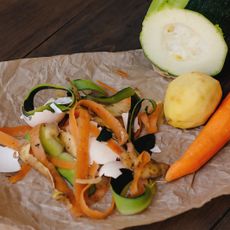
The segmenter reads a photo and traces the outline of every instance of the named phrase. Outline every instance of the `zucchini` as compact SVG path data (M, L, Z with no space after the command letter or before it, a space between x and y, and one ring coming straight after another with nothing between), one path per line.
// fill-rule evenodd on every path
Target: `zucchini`
M226 42L229 47L230 45L230 1L228 0L216 0L218 1L210 0L190 0L186 6L186 9L189 9L198 12L202 14L210 20L213 24L218 25L222 29L224 36Z
M46 153L52 156L57 157L61 153L64 151L64 147L60 141L58 137L59 133L58 127L56 124L52 123L48 124L42 124L40 128L40 139L43 147Z
M144 52L148 59L156 66L168 73L175 76L194 71L201 72L211 75L216 75L222 70L226 57L228 49L227 45L224 39L222 31L219 25L215 25L202 14L191 10L201 8L200 12L205 10L201 6L202 3L207 1L185 0L154 0L151 5L144 19L142 29L140 36L140 41ZM211 8L211 1L208 1ZM194 3L199 2L199 6ZM184 9L184 7L188 7L188 9Z

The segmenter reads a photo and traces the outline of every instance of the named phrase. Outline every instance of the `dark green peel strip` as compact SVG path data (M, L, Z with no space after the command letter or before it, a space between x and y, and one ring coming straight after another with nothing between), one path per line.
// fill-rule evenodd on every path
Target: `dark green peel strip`
M105 96L106 94L105 90L101 87L96 84L92 81L91 80L79 79L75 79L77 80L73 80L71 83L76 87L78 91L90 90L98 93L99 96Z
M127 128L127 132L129 135L129 139L132 140L133 138L133 131L134 119L130 119L134 117L135 118L138 114L141 108L141 104L138 104L138 102L142 100L141 99L137 94L134 94L131 98L131 107L129 111L128 120Z
M118 102L126 98L128 98L134 95L135 94L135 90L132 88L130 87L126 87L128 88L125 88L121 90L115 94L111 96L107 97L99 97L88 95L87 94L86 99L93 100L93 101L98 102L104 104L113 104Z
M72 100L71 103L59 105L56 105L60 110L65 111L69 110L69 109L75 102L75 96L71 90L67 88L58 85L48 84L41 84L32 88L28 95L26 97L23 103L22 110L22 111L25 116L29 116L34 114L36 112L41 112L45 110L53 111L51 107L50 109L50 103L49 103L46 105L39 106L39 107L35 109L34 104L34 98L39 91L50 89L57 90L61 90L66 91L67 95L67 96L71 97Z

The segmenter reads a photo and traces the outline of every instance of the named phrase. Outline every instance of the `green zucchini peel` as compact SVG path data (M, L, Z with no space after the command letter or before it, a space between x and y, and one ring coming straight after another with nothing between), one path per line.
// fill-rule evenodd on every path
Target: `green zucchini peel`
M74 104L76 99L74 94L72 90L69 89L62 86L50 84L39 84L31 89L31 90L25 98L22 108L22 113L26 116L30 116L34 114L36 112L41 112L45 110L49 110L49 111L53 112L53 110L50 106L51 103L53 103L53 102L43 105L36 108L34 106L34 99L37 93L40 91L48 89L61 90L66 91L67 95L71 97L71 102L66 104L55 104L60 110L64 112L69 110L73 104Z
M105 96L107 94L104 89L93 82L93 81L85 79L77 79L70 82L76 87L78 91L90 90L98 93L99 96Z
M151 204L153 197L156 193L156 185L157 184L153 183L146 186L145 191L142 195L139 196L134 198L129 198L121 195L125 192L123 192L120 194L116 193L112 187L112 192L114 200L115 200L116 206L119 212L124 215L131 215L139 213L145 210ZM129 184L123 188L126 189Z
M125 88L121 90L113 95L108 97L99 97L88 95L87 94L86 99L92 100L96 102L98 102L104 104L113 104L118 102L126 98L133 96L135 94L135 90L133 88L129 87L128 87L126 88Z

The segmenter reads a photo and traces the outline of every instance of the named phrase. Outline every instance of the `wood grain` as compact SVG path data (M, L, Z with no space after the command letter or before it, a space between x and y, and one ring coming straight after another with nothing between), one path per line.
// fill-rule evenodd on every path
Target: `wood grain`
M135 49L140 48L139 35L141 28L142 21L151 1L135 0L126 1L120 0L102 0L98 1L95 1L82 11L77 11L77 13L73 20L42 44L41 46L30 53L29 57L39 56L43 56L59 54L63 54L77 52L100 51L115 51Z
M7 60L25 57L34 49L42 44L46 40L60 29L76 15L76 11L80 12L87 8L90 3L92 5L93 0L81 1L69 1L61 0L40 0L0 0L0 42L1 46L0 55L0 60Z
M230 207L227 212L224 214L223 218L222 218L218 221L217 221L216 225L214 225L212 229L215 230L229 230L229 226L230 214Z

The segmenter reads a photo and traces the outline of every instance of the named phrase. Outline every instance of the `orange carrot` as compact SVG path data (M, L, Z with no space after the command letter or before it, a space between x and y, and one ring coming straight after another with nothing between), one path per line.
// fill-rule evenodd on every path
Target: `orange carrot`
M86 165L89 161L88 156L90 155L86 153L86 149L88 152L88 146L89 132L95 136L99 135L100 131L97 127L89 123L89 119L83 118L80 111L78 120L78 132L77 136L79 137L77 140L78 152L77 150L76 173L76 178L85 178L88 176L93 177L97 174L98 165L95 163L90 167ZM96 190L96 194L94 194L94 199L89 200L85 193L92 184L85 185L76 183L74 187L75 187L75 195L77 203L80 205L80 210L87 216L96 219L101 219L106 217L111 214L114 208L114 200L110 207L106 211L102 212L103 211L94 210L89 207L87 203L94 201L96 201L104 195L108 188L108 186L102 186ZM88 113L86 111L81 109L84 113Z
M141 187L140 184L140 180L141 174L146 164L150 162L151 158L149 153L145 151L143 151L137 158L136 167L135 165L134 172L134 178L132 182L131 181L130 189L130 193L131 197L135 197L142 194L144 191L144 187Z
M110 185L110 179L107 177L101 177L101 181L95 184L94 183L95 189L95 191L89 196L90 195L86 195L83 197L87 200L85 202L89 205L99 201L102 199L109 189ZM93 162L89 169L89 178L95 179L98 172L99 165L97 163Z
M80 199L80 205L82 210L86 216L96 219L103 219L110 215L113 211L115 204L113 199L112 202L109 208L103 212L98 210L92 209L87 205L85 197L86 196L85 194L87 190L91 185L90 184L83 188L82 192L81 190Z
M156 133L158 130L158 123L162 113L163 104L162 103L158 103L155 111L149 115L148 115L144 112L139 113L138 118L138 120L142 122L144 125L148 133Z
M128 135L126 131L119 121L108 111L103 107L104 106L93 101L83 99L78 102L78 105L81 105L86 107L91 110L99 116L104 122L107 126L111 128L115 135L118 139L118 141L121 145L126 143L128 139Z
M9 176L9 180L11 183L15 183L21 180L27 175L31 168L32 167L28 164L24 163L21 165L21 170L19 171L14 175L10 177Z
M100 133L100 131L94 124L90 123L90 135L95 136L93 137L98 137L98 136Z
M15 138L10 135L5 133L1 131L0 132L0 145L2 145L13 149L19 151L21 145L19 141Z
M78 131L77 133L78 127L75 115L76 116L79 116L79 111L76 111L76 103L71 109L69 112L69 126L70 132L73 137L75 143L77 146L78 135ZM78 217L83 215L82 211L81 211L79 203L76 202L76 196L74 193L74 204L72 210L73 215ZM75 153L75 157L77 154L78 153Z
M148 116L146 112L140 112L138 115L138 123L143 123L145 128L147 129L145 130L148 130L150 126L149 121L149 120Z
M75 139L75 142L77 146L77 152L76 156L77 156L75 167L75 178L78 179L87 179L89 175L89 142L90 122L90 117L89 113L85 110L83 109L79 109L79 116L77 119L77 134L76 132L77 139ZM82 211L80 205L81 193L85 187L87 185L76 183L75 181L74 186L74 192L76 204L76 209L80 211L78 212L81 213Z
M0 130L1 131L15 137L22 137L31 130L31 127L30 126L22 125L21 126L11 127L1 127Z
M94 163L90 166L89 171L89 177L91 178L95 178L98 171L99 166L96 162L92 162Z
M107 146L118 155L121 155L124 151L120 145L115 141L112 139L111 139L107 141Z
M112 150L118 155L120 155L123 151L124 153L124 151L120 145L115 141L113 139L109 139L107 142L107 146ZM100 131L95 125L91 124L90 125L90 131L91 135L94 135L92 136L97 137L100 133Z
M117 90L114 88L101 81L97 80L97 83L105 89L106 89L112 92L113 93L117 93Z
M163 112L163 105L162 103L158 103L155 111L148 116L149 120L149 124L148 133L156 133L158 130L158 124L161 118L162 118Z
M49 156L48 159L55 167L58 167L64 169L73 169L75 165L75 163L71 161L68 161L58 158L59 157Z
M216 111L212 116L208 122L201 131L193 142L188 148L179 160L172 164L167 172L166 177L165 176L166 181L171 181L179 178L186 175L196 172L200 168L220 150L230 139L230 92Z

